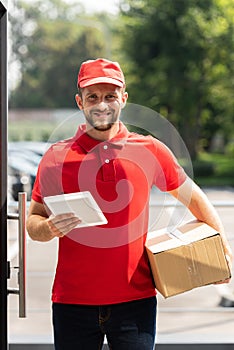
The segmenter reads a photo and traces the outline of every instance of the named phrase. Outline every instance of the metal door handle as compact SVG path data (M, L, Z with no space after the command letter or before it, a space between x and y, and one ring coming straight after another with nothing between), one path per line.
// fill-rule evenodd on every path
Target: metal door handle
M18 271L18 282L19 288L12 288L8 289L8 294L15 294L19 295L19 318L26 318L26 223L27 201L27 192L18 192L18 214L8 214L8 219L13 220L18 220L18 254L19 258L18 264L19 262ZM9 268L10 270L10 265Z
M18 229L19 237L19 269L18 273L19 287L19 317L22 318L26 317L26 220L27 193L23 192L18 194L19 204L19 222L18 220L19 226L19 231Z

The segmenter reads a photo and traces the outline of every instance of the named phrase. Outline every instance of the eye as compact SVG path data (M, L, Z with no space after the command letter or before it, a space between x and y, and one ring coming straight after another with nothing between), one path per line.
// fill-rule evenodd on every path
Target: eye
M116 98L117 97L113 94L110 94L106 95L106 100L111 101L115 100Z
M87 100L89 101L93 101L97 99L97 95L95 94L91 94L87 96Z

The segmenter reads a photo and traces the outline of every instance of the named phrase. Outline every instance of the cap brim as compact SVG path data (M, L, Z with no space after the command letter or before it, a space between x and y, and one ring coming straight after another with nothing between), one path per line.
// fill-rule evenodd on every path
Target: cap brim
M85 80L80 82L79 85L80 88L82 88L97 84L103 83L107 83L120 87L124 87L125 84L122 82L118 80L112 78L106 77L97 77L99 78L87 79Z

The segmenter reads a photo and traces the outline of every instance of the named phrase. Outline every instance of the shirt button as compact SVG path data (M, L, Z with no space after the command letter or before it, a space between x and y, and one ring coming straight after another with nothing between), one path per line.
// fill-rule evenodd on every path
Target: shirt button
M109 164L108 163L111 161L109 159L105 159L105 163Z
M104 144L103 149L107 150L105 149L108 149L108 147L109 146L105 145Z

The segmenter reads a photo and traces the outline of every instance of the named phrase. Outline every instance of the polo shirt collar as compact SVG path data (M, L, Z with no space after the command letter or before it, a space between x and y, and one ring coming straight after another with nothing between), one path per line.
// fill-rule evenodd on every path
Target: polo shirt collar
M87 125L83 124L80 125L76 134L74 137L76 143L80 145L87 153L91 151L98 145L102 143L109 144L113 148L121 149L124 145L125 144L128 137L129 132L125 126L122 122L119 122L119 130L115 137L107 141L100 141L93 138L89 136L86 132L86 126Z

